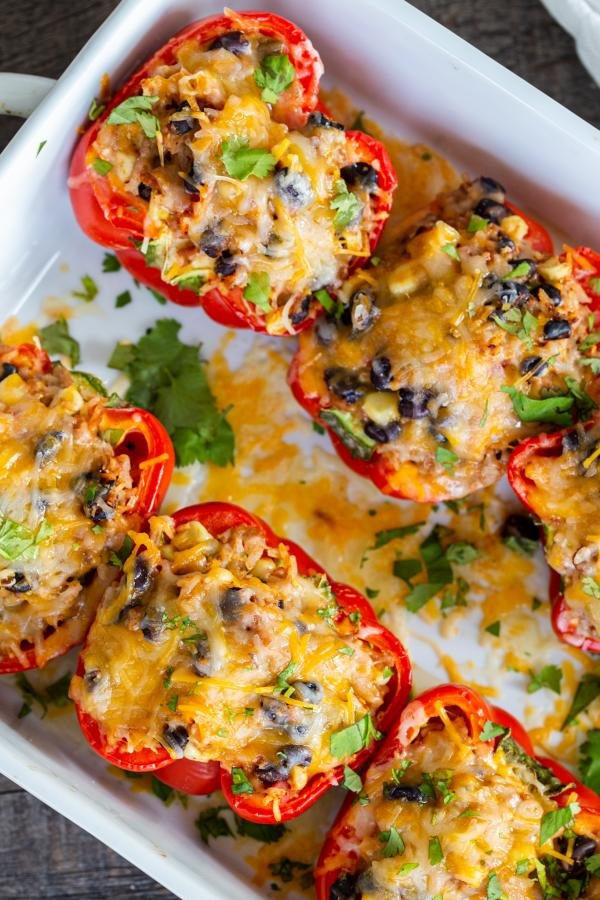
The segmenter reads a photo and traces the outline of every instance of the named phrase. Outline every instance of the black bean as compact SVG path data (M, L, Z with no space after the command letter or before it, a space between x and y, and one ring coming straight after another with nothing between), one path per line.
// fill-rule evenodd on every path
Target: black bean
M501 535L504 539L510 537L519 538L523 538L531 541L538 542L540 537L538 525L536 525L532 517L526 514L518 513L512 513L507 516L501 530Z
M189 195L197 198L199 196L198 193L197 186L191 181L186 177L182 179L183 181L183 185L185 193Z
M297 325L303 322L307 317L310 311L311 295L306 295L296 306L290 315L290 320L292 324Z
M398 404L400 415L403 417L412 419L423 418L428 415L428 403L433 398L433 393L426 389L401 388L398 392L399 399Z
M328 316L323 317L319 317L315 326L315 332L318 343L322 346L329 346L335 339L337 335L337 326L335 320Z
M399 801L422 804L428 803L430 798L424 793L420 787L386 782L383 788L383 795L386 800Z
M553 306L559 306L562 301L562 296L560 290L548 282L542 281L535 290L535 292L539 300L539 292L543 290L550 300Z
M386 390L389 386L391 382L391 362L389 358L385 356L380 356L373 359L371 363L370 378L371 382L377 391L381 391Z
M473 213L494 223L499 224L501 220L507 217L511 214L509 209L502 204L494 200L487 198L482 198L473 209Z
M86 515L96 524L100 524L114 517L115 511L106 501L106 496L109 494L111 485L107 483L103 483L96 480L91 480L86 482L84 494L84 510Z
M308 725L304 721L299 720L303 715L296 710L292 711L286 704L274 698L266 697L262 697L260 701L262 716L267 726L274 726L284 731L293 739L301 739L308 733L309 729Z
M534 377L538 377L546 372L548 367L546 362L542 362L542 357L536 355L532 356L529 356L522 360L520 367L520 373L525 374L533 372Z
M182 135L193 131L197 128L198 122L194 117L185 117L187 118L174 119L170 121L169 125L171 132L178 135Z
M215 273L222 277L227 277L234 274L237 268L238 264L235 262L233 252L226 250L221 253L216 262L215 267Z
M129 595L132 599L137 600L144 596L151 588L153 584L153 574L144 555L140 555L135 558L130 590Z
M23 573L16 572L13 573L9 582L1 585L3 587L11 593L19 594L26 593L32 590L32 587L25 577Z
M211 228L207 228L202 234L200 238L199 245L200 249L209 257L215 259L220 255L226 246L227 238L223 235Z
M151 186L141 181L138 186L138 193L139 197L145 201L150 201L152 192Z
M279 762L268 762L256 767L255 773L258 778L266 787L288 779L292 768L296 766L306 767L309 766L312 760L312 754L309 748L301 745L286 745L278 752Z
M10 363L4 362L2 365L0 372L0 382L9 376L9 375L17 373L17 367Z
M196 642L194 652L194 661L193 666L195 673L202 677L207 677L211 674L210 655L210 645L207 637L203 636Z
M597 849L597 844L595 840L581 835L576 835L571 854L573 859L580 860L591 856L595 854Z
M330 367L325 370L324 375L325 381L329 390L334 394L349 404L353 404L359 401L365 395L365 389L360 383L358 376L351 370L338 367Z
M150 642L156 643L165 631L165 624L160 620L146 616L140 621L140 629L145 639Z
M166 723L163 730L163 740L169 747L181 755L189 740L188 730L182 725L172 726Z
M221 35L212 42L209 46L208 50L224 49L238 56L246 54L249 49L249 43L241 31L232 31Z
M86 671L83 679L86 687L90 692L97 686L101 679L101 674L99 669L91 669L93 670Z
M320 683L315 681L295 681L291 683L296 693L302 700L314 704L318 704L323 700L324 692Z
M292 209L300 209L306 206L312 198L313 194L309 178L304 174L300 172L291 171L287 168L281 168L276 173L274 179L274 189L276 194Z
M358 874L343 873L330 887L328 900L360 900L362 893L358 886Z
M187 177L190 182L197 186L203 185L203 174L199 164L197 161L194 161L188 173Z
M344 125L333 120L324 115L321 111L315 111L309 115L307 122L307 126L333 128L341 130L344 130Z
M35 453L37 465L42 467L52 460L58 453L62 443L66 436L64 432L60 431L50 431L43 436L37 443Z
M498 299L504 306L506 304L520 308L524 306L530 298L531 294L527 287L519 282L510 280L499 282L496 287L495 292Z
M219 608L223 621L228 624L232 624L236 622L239 617L240 611L244 601L241 595L242 589L235 587L226 589L219 601Z
M555 340L568 338L571 334L571 324L566 320L557 318L546 322L543 329L543 336L545 340Z
M361 288L354 292L351 298L350 305L350 322L352 326L352 332L353 336L358 336L364 334L376 321L380 314L380 309L376 306L374 296L371 291Z
M125 627L130 628L138 623L142 617L141 610L145 607L138 601L134 600L129 602L122 607L116 619L117 623L125 625ZM135 609L139 612L134 613Z
M576 429L565 434L562 439L562 453L575 451L579 446L580 442L580 438L579 433Z
M513 251L516 249L516 243L505 234L501 233L497 240L496 245L498 251L506 250Z
M476 183L485 195L493 197L497 200L498 198L493 195L502 195L502 200L506 194L505 187L496 180L488 176L481 176L477 179Z
M364 426L364 430L367 436L379 443L387 443L397 438L401 432L401 424L398 420L394 420L385 425L379 425L371 420L367 420Z
M340 173L341 177L349 187L358 187L372 193L377 189L379 177L376 169L368 163L364 162L355 162L341 168Z
M597 849L597 843L591 838L585 837L581 835L576 835L573 844L571 854L574 862L568 867L568 871L570 879L585 879L588 875L588 871L585 865L585 860L595 854ZM556 839L555 844L558 851L564 854L568 852L568 845L569 839L564 835Z

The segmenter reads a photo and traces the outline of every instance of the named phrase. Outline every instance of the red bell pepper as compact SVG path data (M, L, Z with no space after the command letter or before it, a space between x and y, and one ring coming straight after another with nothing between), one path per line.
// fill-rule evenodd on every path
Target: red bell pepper
M266 794L233 794L231 772L216 762L197 762L185 759L173 760L166 750L145 750L135 753L127 752L125 746L110 748L97 722L78 706L77 715L84 735L94 750L112 764L129 771L153 772L168 785L186 793L205 794L221 788L228 803L238 815L251 821L269 824L294 818L301 814L332 786L338 784L343 778L343 765L328 772L314 775L302 790L289 792L280 803L278 817L274 815L273 808ZM399 640L379 623L371 606L363 596L348 585L329 581L333 593L340 608L336 621L340 623L356 612L360 613L359 625L352 625L353 633L374 646L391 654L395 662L395 671L389 682L385 705L373 716L376 729L385 732L403 708L410 690L411 670L408 655ZM294 542L278 537L264 521L243 509L228 503L213 502L188 507L172 514L177 526L193 521L200 522L216 537L236 526L253 526L263 534L269 547L285 546L296 557L299 575L326 575L324 570ZM354 767L362 765L372 753L372 747L358 752L348 763ZM83 662L80 657L78 675L84 674Z
M201 296L188 289L183 289L163 281L159 268L148 266L142 254L130 242L126 249L117 249L116 254L123 267L138 281L181 306L201 306L213 320L227 327L249 329L266 334L265 317L257 307L244 300L241 289L237 288L230 291L216 287ZM370 252L374 253L391 209L393 194L397 184L397 178L389 155L383 144L371 136L359 131L347 131L346 136L353 147L352 158L375 165L379 174L378 184L379 192L372 198L373 208L373 222L369 238ZM299 333L310 327L323 308L315 300L308 315L294 327L294 333ZM356 257L349 267L351 271L364 261Z
M430 720L438 718L442 709L451 718L461 717L465 722L471 743L482 752L493 752L500 738L482 741L480 736L486 722L497 723L511 730L511 737L533 759L550 770L565 786L565 790L553 797L560 807L572 802L574 793L581 808L575 819L585 830L594 833L600 833L600 797L574 779L570 772L553 760L536 756L528 734L513 716L501 709L491 706L471 688L457 684L445 684L426 691L406 706L399 719L369 764L371 769L383 770L407 749ZM356 800L350 794L344 802L327 836L315 869L317 900L326 900L343 896L354 897L359 895L332 893L332 888L343 874L351 876L357 871L360 858L360 838L355 831L349 814Z
M299 93L291 106L286 106L284 96L276 107L283 121L291 127L304 124L307 116L316 106L323 67L319 56L304 32L288 20L269 12L238 12L233 18L229 15L216 15L191 24L175 35L165 44L130 77L115 95L101 115L87 130L77 145L71 163L69 185L72 204L80 226L91 239L113 249L127 249L131 247L131 238L143 238L146 204L139 198L115 192L106 178L95 171L90 160L90 149L96 140L100 127L112 110L126 99L139 93L142 82L156 66L174 64L177 51L186 41L195 40L201 44L208 43L242 24L246 34L262 34L281 43L295 69Z
M573 429L568 428L548 434L542 434L528 439L519 444L510 456L508 467L508 478L513 489L525 507L543 522L545 511L537 506L534 496L535 484L528 474L528 465L536 457L559 457L562 453L562 444L564 436ZM549 592L552 609L552 622L555 633L564 642L592 653L600 653L600 636L595 632L590 631L580 617L569 606L563 594L561 576L552 569L550 575ZM589 430L600 421L600 413L584 425L585 430Z
M600 253L587 247L580 246L570 251L570 254L573 261L575 278L579 281L591 300L591 307L596 312L600 311L600 267Z
M174 451L168 434L160 422L147 411L135 408L106 408L102 412L99 425L102 431L114 429L124 432L114 448L115 454L125 454L130 458L132 480L136 491L136 503L129 514L144 520L157 511L167 491L174 466ZM18 348L14 362L19 368L19 358L25 370L30 369L32 365L42 372L49 372L52 365L45 351L26 343ZM0 675L30 670L39 666L35 651L32 647L24 652L24 658L0 657ZM57 655L67 653L74 645L68 644Z
M541 223L529 216L520 208L510 201L506 201L505 205L510 209L512 213L522 218L528 224L528 231L526 235L526 239L534 250L545 255L552 255L553 251L553 242L548 232Z

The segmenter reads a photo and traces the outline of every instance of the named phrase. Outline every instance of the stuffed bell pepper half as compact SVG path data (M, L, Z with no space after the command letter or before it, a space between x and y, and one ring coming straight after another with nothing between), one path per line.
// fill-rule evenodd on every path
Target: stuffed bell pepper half
M600 898L600 798L553 761L536 757L528 735L510 715L489 705L470 688L449 683L432 689L409 703L369 766L360 795L347 798L327 837L316 870L317 900L391 900L395 898L486 898L490 900L538 900L551 897L572 898Z
M323 569L294 544L275 535L263 521L238 507L222 503L206 503L150 520L148 533L132 533L132 553L126 561L120 582L108 588L90 632L71 688L83 733L93 748L112 764L136 772L152 771L169 785L189 793L208 793L221 787L228 802L241 817L268 824L296 817L344 776L345 767L359 767L405 704L410 686L410 664L402 644L378 622L368 602L350 587L331 581Z
M192 24L170 40L131 77L81 139L74 154L69 182L74 211L81 227L93 240L117 250L122 264L139 280L178 303L203 307L210 316L225 325L278 334L291 334L307 327L322 309L318 291L339 285L351 268L371 255L389 213L396 177L383 145L363 132L347 132L317 105L319 81L324 67L305 33L288 21L268 12L227 12Z
M14 347L0 344L0 674L35 668L64 653L83 640L102 593L117 571L111 562L120 551L128 529L137 528L157 510L167 489L175 457L168 435L158 421L141 409L111 406L99 381L91 376L71 371L50 359L36 344L25 344Z
M340 457L354 470L373 481L384 493L421 502L458 498L497 481L505 471L510 451L519 440L553 426L571 424L595 406L586 386L592 372L582 359L580 348L589 338L590 295L586 291L590 280L570 249L559 257L552 255L552 243L546 231L507 200L501 184L483 176L445 196L407 224L386 258L348 278L340 296L330 296L330 313L302 336L289 376L294 395L311 416L327 428Z

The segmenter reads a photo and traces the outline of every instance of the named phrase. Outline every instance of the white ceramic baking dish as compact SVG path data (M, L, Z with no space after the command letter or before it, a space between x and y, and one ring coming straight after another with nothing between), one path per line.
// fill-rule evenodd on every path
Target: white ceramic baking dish
M512 198L577 241L600 244L600 133L581 120L401 0L270 0L268 7L298 22L313 38L325 61L328 83L339 86L392 132L430 143L468 172L488 172L509 185ZM70 294L84 272L92 274L100 286L99 301L80 311L71 328L85 346L85 367L110 378L104 364L115 341L127 334L137 335L156 318L159 308L140 297L115 317L107 296L132 285L123 274L111 275L109 287L101 274L102 251L84 238L75 225L66 190L67 164L81 122L103 74L109 72L113 85L181 26L219 9L212 0L124 0L75 60L0 157L1 232L0 249L0 321L16 313L22 321L42 320L42 307ZM60 718L15 720L20 701L12 678L0 679L0 771L119 852L184 899L259 897L249 880L248 870L231 843L220 841L206 852L194 832L191 813L174 806L163 812L155 798L131 791L84 747L74 723ZM208 353L223 332L198 312L169 307L168 314L182 319L185 340L202 340ZM463 635L451 648L459 660L481 658L475 634ZM443 678L423 645L419 660L423 681ZM18 103L24 112L34 96L18 91L10 97L1 95L8 83L0 81L0 106ZM238 355L257 336L238 336L231 352ZM428 627L417 624L411 649L419 647L419 633ZM511 705L510 684L502 701Z

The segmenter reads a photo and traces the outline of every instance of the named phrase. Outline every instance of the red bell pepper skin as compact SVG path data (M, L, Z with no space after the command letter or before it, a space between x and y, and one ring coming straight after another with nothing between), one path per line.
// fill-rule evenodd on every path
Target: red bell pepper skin
M529 216L519 207L510 201L505 203L512 213L522 218L528 224L528 231L526 237L532 248L536 251L543 254L552 255L553 251L553 242L548 232L541 223Z
M534 483L526 474L528 464L534 456L559 457L562 452L562 442L565 435L573 429L567 428L548 434L543 434L529 438L518 445L511 455L509 461L507 475L512 488L525 507L538 518L543 520L543 510L537 508L532 495ZM562 581L559 573L550 569L549 594L552 611L552 622L553 628L559 639L570 645L591 653L600 653L600 636L586 631L579 618L565 600L562 589ZM584 424L585 431L591 429L600 419L600 414L596 414L593 419Z
M95 172L88 157L101 125L113 109L126 99L139 93L141 83L155 66L173 64L178 50L184 42L195 38L200 44L209 43L220 35L232 30L242 20L247 34L259 33L281 42L296 71L296 78L301 90L299 104L292 110L282 110L286 123L293 127L304 122L317 103L319 84L323 68L320 57L305 34L296 25L281 17L269 12L235 13L234 21L229 15L216 15L191 24L175 35L135 72L119 90L98 119L91 125L77 144L71 163L69 185L72 204L79 225L92 240L113 249L126 249L131 247L131 238L143 238L143 224L147 205L139 198L115 192L106 179Z
M239 287L229 291L216 287L201 296L190 290L163 281L160 270L147 265L142 254L129 243L126 249L117 249L116 254L123 267L138 281L177 304L184 306L201 306L213 320L226 327L248 329L261 333L267 333L264 314L254 305L245 300ZM369 237L370 252L374 253L391 209L393 194L397 186L397 178L389 155L381 142L363 132L347 131L347 139L354 146L353 157L376 166L379 173L379 192L375 198L374 221ZM317 304L313 304L313 309L303 321L294 327L294 335L310 327L322 310ZM355 257L350 266L350 272L365 261Z
M406 706L400 717L371 761L378 769L391 762L417 738L421 730L430 720L438 717L440 708L452 717L459 716L463 718L474 746L495 748L498 738L487 741L480 741L480 734L487 720L511 729L511 736L526 753L551 770L565 785L565 791L554 798L561 807L571 802L574 793L581 808L576 820L591 830L600 830L600 797L573 778L572 774L553 760L536 756L529 735L513 716L500 708L491 706L471 688L457 684L445 684L426 691ZM346 816L356 800L351 794L345 800L327 836L315 868L317 900L330 900L331 887L344 872L352 874L359 861L358 846L360 842ZM357 849L351 849L354 843Z
M574 270L574 274L576 278L581 284L591 301L591 307L596 312L600 311L600 282L593 286L591 282L595 279L600 278L600 253L584 246L578 246L573 252Z
M160 422L145 409L127 408L105 408L101 417L101 430L118 429L124 432L115 448L115 454L125 454L130 458L132 479L136 489L137 498L131 514L145 520L159 509L170 483L175 461L174 451L168 434ZM24 653L24 659L9 657L0 658L0 675L21 672L39 667L34 648ZM49 372L53 365L45 351L28 344L18 348L24 359L38 359L43 372ZM62 651L60 656L71 650L73 645L68 645Z
M257 823L270 824L295 818L305 811L324 793L343 779L343 765L325 774L316 774L302 790L289 792L280 802L280 815L276 817L267 796L233 793L231 773L217 762L196 762L189 760L173 760L165 750L128 753L125 747L109 748L97 723L78 707L77 712L83 734L96 752L112 764L129 771L153 772L169 786L186 793L205 794L221 788L228 803L239 816ZM379 623L371 606L365 598L350 586L329 580L330 585L340 609L337 619L338 623L349 619L350 613L359 612L361 616L359 626L351 625L353 633L378 648L390 653L395 661L395 672L389 682L386 702L374 717L375 728L385 733L405 705L411 685L411 667L407 653L398 639ZM193 521L201 522L213 535L218 536L237 525L253 526L261 531L270 547L276 547L282 544L296 557L299 574L308 576L328 573L294 542L278 537L265 522L242 508L227 503L213 502L188 507L172 514L177 526ZM347 763L356 768L364 764L373 751L369 748L360 751ZM80 657L78 674L83 674L84 668Z

